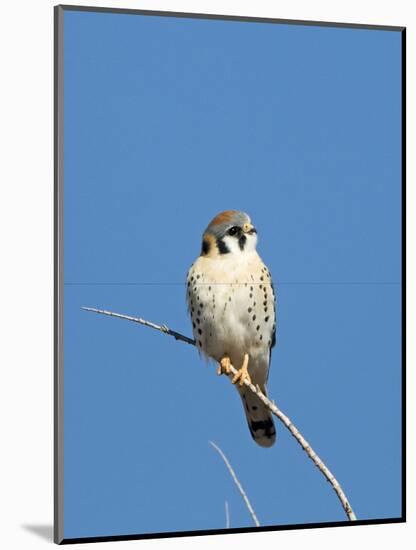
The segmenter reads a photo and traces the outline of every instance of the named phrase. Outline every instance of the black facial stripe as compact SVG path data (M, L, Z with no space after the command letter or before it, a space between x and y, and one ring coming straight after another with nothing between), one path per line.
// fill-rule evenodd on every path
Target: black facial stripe
M246 242L247 239L245 235L241 235L238 239L239 248L243 251L245 246Z
M220 254L225 254L230 253L230 251L228 247L224 241L220 238L217 238L216 242L217 244L218 250Z
M201 250L202 255L205 255L209 253L210 249L210 243L208 240L204 239L202 243L202 252Z

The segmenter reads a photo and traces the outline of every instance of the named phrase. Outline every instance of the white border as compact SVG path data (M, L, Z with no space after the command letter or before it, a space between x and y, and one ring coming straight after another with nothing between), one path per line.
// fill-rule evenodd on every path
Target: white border
M0 22L1 81L0 122L1 161L0 166L0 215L1 255L0 311L1 333L0 360L1 370L0 393L1 441L0 496L0 546L11 550L41 548L51 543L43 537L52 523L53 514L52 499L52 424L53 246L53 171L53 0L20 0L2 4ZM120 1L90 0L70 4L191 12L406 26L408 62L408 152L414 151L414 110L411 99L415 96L414 61L416 21L411 2L403 0L389 1L353 0L336 2L328 0L255 1L197 0ZM323 529L253 534L106 543L105 548L140 544L142 548L210 548L214 544L221 549L230 544L261 545L265 548L306 546L336 549L377 545L378 550L395 546L411 548L411 534L415 535L415 515L412 489L416 486L412 465L416 463L414 448L414 400L409 398L410 389L415 387L415 375L408 368L408 487L408 524ZM408 165L408 281L415 280L414 240L415 224L409 212L414 203L414 162L409 153ZM408 284L408 335L414 330L414 289ZM414 345L409 345L408 365L415 365ZM23 526L34 526L41 536Z

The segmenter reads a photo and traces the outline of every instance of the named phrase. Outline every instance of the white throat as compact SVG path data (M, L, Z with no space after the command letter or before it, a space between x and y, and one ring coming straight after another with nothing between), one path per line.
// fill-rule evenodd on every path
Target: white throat
M245 234L246 240L243 247L240 246L238 239L232 236L228 235L224 236L222 240L226 245L230 252L224 256L229 256L233 255L242 257L240 256L250 255L256 251L257 239L257 233L252 234Z

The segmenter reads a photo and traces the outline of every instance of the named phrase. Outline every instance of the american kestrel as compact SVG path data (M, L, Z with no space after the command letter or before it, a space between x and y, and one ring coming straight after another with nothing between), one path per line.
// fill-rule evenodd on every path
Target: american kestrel
M218 214L210 223L203 234L201 254L192 265L187 276L187 301L193 327L193 333L198 349L207 357L219 363L218 374L229 373L230 362L239 372L233 379L242 399L251 435L255 442L264 447L272 446L276 438L276 431L271 414L262 402L242 383L245 378L258 386L265 395L272 349L276 341L275 297L271 274L256 251L257 232L248 215L239 211L230 210Z

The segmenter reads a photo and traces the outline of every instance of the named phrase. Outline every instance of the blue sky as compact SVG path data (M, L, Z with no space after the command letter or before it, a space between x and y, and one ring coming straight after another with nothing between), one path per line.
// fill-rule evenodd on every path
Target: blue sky
M401 513L401 217L400 34L396 32L77 12L65 12L64 172L65 190L64 234L65 310L65 458L64 531L65 538L224 528L224 500L229 503L232 528L251 526L251 519L222 461L207 442L212 439L223 449L240 477L263 526L345 520L344 512L331 488L283 426L278 423L278 441L272 449L258 448L251 439L237 393L225 377L219 379L193 348L135 324L82 312L82 304L140 316L192 334L186 311L184 282L187 270L199 252L202 232L214 214L229 208L248 211L259 231L259 252L270 269L277 289L278 332L269 379L269 394L298 427L340 481L359 519L398 517Z

